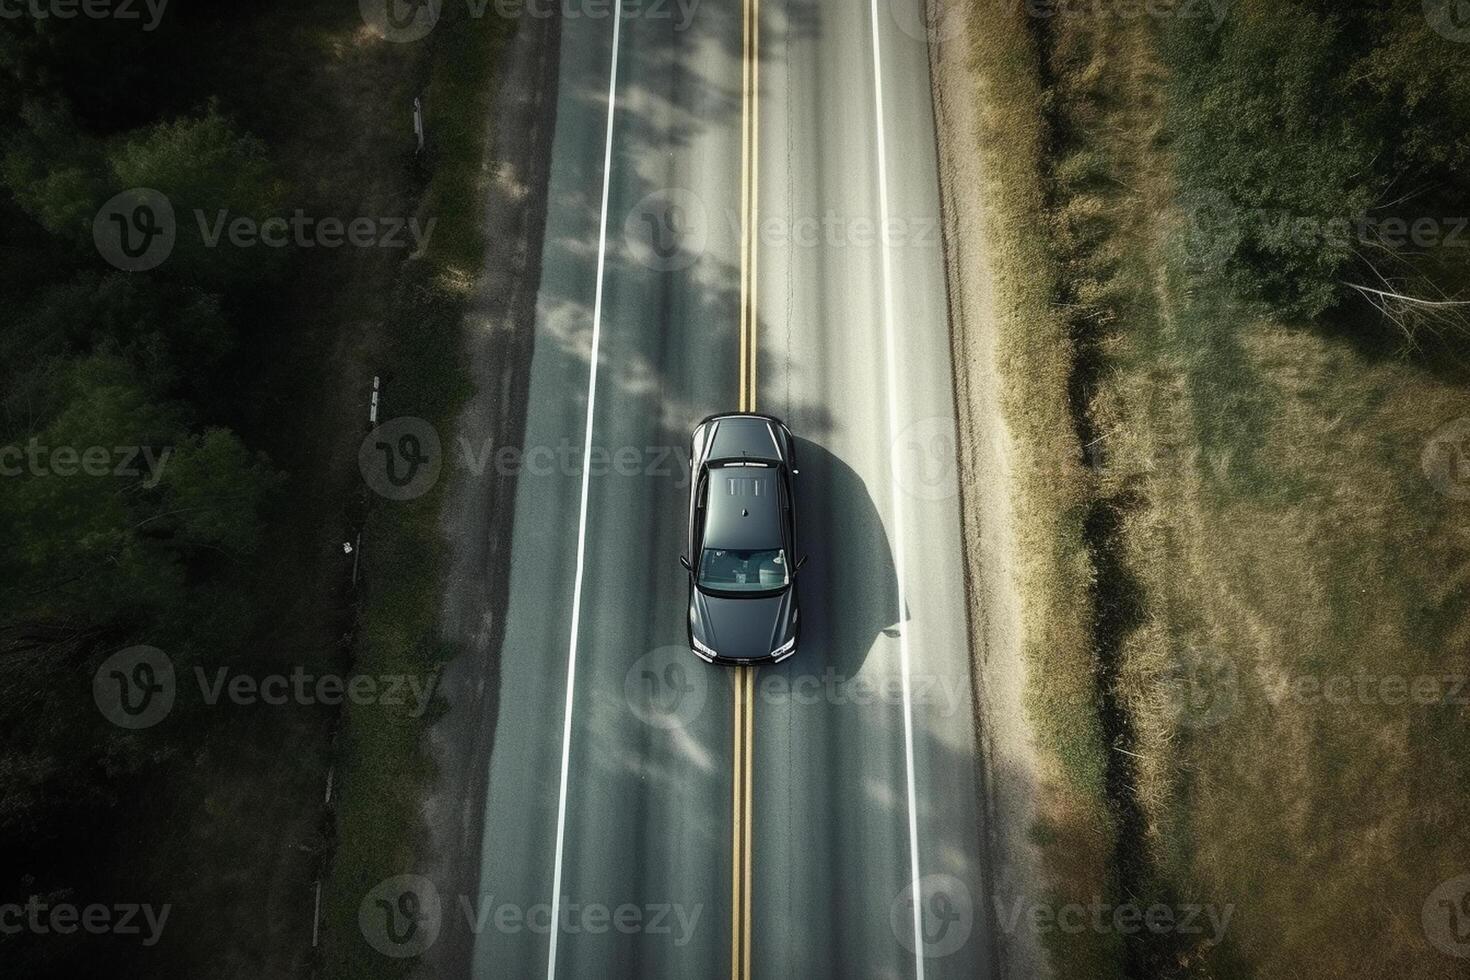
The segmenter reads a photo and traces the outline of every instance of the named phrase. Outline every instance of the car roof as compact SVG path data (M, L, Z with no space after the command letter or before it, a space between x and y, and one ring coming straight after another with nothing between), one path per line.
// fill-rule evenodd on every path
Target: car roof
M774 467L734 462L712 465L708 471L707 511L703 547L736 550L762 550L782 547L781 508L778 470Z

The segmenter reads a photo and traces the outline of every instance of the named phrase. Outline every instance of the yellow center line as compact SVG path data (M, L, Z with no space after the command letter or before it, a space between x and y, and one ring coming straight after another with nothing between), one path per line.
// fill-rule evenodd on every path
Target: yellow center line
M743 847L744 859L743 876L745 884L743 890L743 977L749 979L752 974L751 964L752 950L752 902L753 880L752 876L753 834L753 780L754 758L753 753L756 668L752 667L742 671L746 689L744 700L746 705L745 715L744 746L745 771L744 776L744 834Z
M734 672L734 751L733 774L732 915L731 980L751 977L751 943L753 792L754 684L757 669L750 667L737 667Z
M748 382L747 371L748 355L750 279L752 274L750 255L752 230L748 223L751 189L749 178L753 148L751 139L752 33L750 28L751 0L742 0L743 13L742 32L741 199L739 350L739 394L741 411L746 409Z
M739 344L739 398L741 411L756 411L757 257L759 87L759 0L743 0L742 79L741 222ZM734 675L732 806L732 883L731 980L748 980L751 974L752 848L753 810L754 667L736 667Z
M744 881L742 853L744 808L743 803L743 742L744 692L743 669L737 667L734 676L734 744L732 785L733 825L732 863L731 980L739 980L743 966L743 887Z
M759 127L760 115L759 30L760 0L750 0L749 29L751 39L748 46L750 69L752 78L749 98L751 119L749 143L750 147L749 196L749 259L748 366L746 370L748 385L748 411L756 411L756 385L758 334L759 330L757 301L759 276L758 261L759 227Z

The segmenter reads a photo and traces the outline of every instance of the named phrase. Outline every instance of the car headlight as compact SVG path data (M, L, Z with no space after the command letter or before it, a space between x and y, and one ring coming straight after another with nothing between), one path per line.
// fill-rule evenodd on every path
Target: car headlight
M716 651L701 642L696 638L691 638L691 643L696 653L712 659L718 656Z
M794 637L772 651L773 658L778 661L793 654L796 642L796 638Z

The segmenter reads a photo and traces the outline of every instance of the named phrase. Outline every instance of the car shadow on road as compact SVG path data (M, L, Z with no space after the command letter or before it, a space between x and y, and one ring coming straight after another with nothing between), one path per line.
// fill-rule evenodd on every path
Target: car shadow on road
M843 679L858 676L880 633L893 634L900 620L895 567L889 540L878 511L862 478L845 462L815 442L798 437L796 490L797 518L797 557L807 556L798 577L802 623L799 655L793 659L801 673L822 673L830 668Z

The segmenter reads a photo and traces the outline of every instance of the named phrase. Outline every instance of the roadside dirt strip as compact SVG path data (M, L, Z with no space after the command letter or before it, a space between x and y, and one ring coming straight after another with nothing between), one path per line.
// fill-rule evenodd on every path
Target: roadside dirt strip
M929 0L929 24L949 24L930 44L931 67L953 355L967 595L971 620L970 638L977 718L989 797L983 801L992 871L990 901L993 910L1015 909L1042 898L1041 858L1027 835L1036 818L1034 803L1042 780L1039 756L1025 713L1026 667L1022 654L1021 607L1015 574L1012 516L1014 488L1009 475L1013 441L1003 419L991 263L985 235L985 175L975 148L979 138L982 89L968 62L969 24L957 30L955 21L983 16L984 4L955 5ZM1005 976L1021 978L1050 976L1047 959L1030 929L1011 930L997 946Z
M490 145L486 151L488 189L485 216L486 264L477 281L466 285L476 291L466 318L466 363L470 366L477 392L463 410L453 445L486 446L519 445L524 426L547 203L546 195L557 100L561 21L557 18L525 18L507 48L498 83ZM442 896L474 895L478 888L488 760L498 715L497 662L504 632L516 475L488 466L478 475L457 468L442 518L445 540L453 542L441 624L442 636L466 648L446 669L441 689L452 707L433 735L433 752L439 769L434 791L424 803L431 846L425 849L432 879ZM459 976L468 973L475 939L457 909L444 917L444 932L424 959L424 976Z

